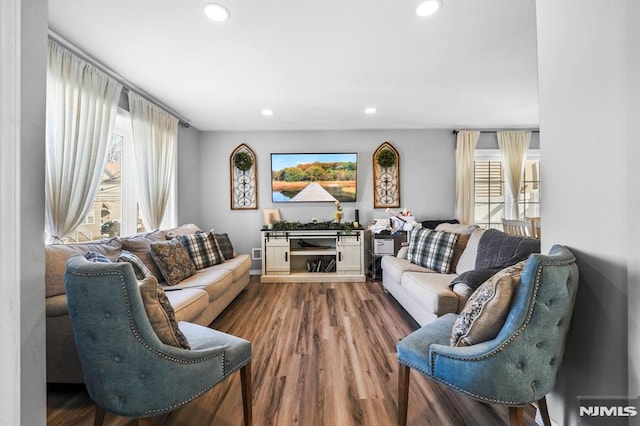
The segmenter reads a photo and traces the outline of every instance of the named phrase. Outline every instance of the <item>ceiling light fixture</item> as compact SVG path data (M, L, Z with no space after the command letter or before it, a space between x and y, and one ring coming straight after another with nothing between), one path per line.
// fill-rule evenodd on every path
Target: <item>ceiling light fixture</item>
M274 114L273 110L269 109L262 109L261 114L264 116L273 116Z
M219 4L215 3L207 3L204 8L204 12L207 17L214 21L219 22L224 22L230 18L230 14L229 10L225 7Z
M365 109L365 113L371 115L371 114L375 114L377 111L378 110L374 107L369 107Z
M442 4L442 0L426 0L419 5L416 10L416 14L421 17L425 17L430 16L434 14L441 8Z

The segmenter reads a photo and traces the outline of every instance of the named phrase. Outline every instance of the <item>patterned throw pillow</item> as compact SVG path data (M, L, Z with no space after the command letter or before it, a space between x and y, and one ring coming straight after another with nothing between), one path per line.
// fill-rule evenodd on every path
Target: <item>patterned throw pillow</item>
M177 284L181 281L195 274L196 269L187 252L181 243L178 239L159 242L154 242L149 245L153 260L160 270L165 280L167 285L171 286Z
M468 346L487 341L496 337L502 328L507 315L511 306L512 299L520 279L526 260L506 268L495 274L479 287L471 296L456 320L452 329L451 346Z
M153 275L144 279L139 286L145 310L150 321L151 325L159 339L165 344L186 349L190 349L189 342L179 328L175 316L174 310L164 291Z
M234 249L227 233L223 233L221 234L214 234L217 243L223 255L225 260L233 259L234 255Z
M223 263L225 259L216 241L213 231L206 233L199 233L187 235L180 235L177 238L183 245L197 270L218 264Z
M111 260L106 256L102 254L97 252L90 251L85 254L85 259L86 259L91 262L98 263L111 263Z
M459 234L431 230L422 228L412 232L407 257L410 262L441 273L448 273L450 270L450 266L454 253L454 248L459 238Z
M136 278L139 281L143 280L148 277L152 277L153 275L151 271L147 267L136 255L128 251L123 250L116 260L116 262L127 262L131 264L133 268Z

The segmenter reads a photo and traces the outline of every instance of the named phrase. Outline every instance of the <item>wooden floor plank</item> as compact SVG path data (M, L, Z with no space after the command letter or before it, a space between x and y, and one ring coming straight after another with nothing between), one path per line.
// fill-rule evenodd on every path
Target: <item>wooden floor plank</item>
M254 425L300 425L309 426L396 425L398 368L395 348L397 342L417 328L416 324L378 282L356 283L312 283L260 284L258 278L253 276L250 285L214 322L211 327L252 341L253 415ZM508 411L503 407L481 403L431 381L413 370L410 377L408 424L412 426L500 425L508 423ZM188 405L169 414L152 419L154 425L208 425L241 426L243 417L239 373L234 375ZM52 385L48 385L48 404L47 421L49 425L89 425L93 423L94 406L82 385ZM106 413L105 425L136 425L135 420ZM526 410L525 425L535 425L533 410Z

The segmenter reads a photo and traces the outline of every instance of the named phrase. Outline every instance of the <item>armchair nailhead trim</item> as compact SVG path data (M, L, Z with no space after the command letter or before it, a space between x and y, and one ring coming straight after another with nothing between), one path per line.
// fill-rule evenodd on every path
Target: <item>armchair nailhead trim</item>
M166 412L171 411L188 403L205 393L227 378L232 373L248 364L251 360L251 356L245 360L237 367L233 370L225 373L221 378L210 386L193 395L187 399L171 406L159 409L145 411L145 413L152 414L157 414Z

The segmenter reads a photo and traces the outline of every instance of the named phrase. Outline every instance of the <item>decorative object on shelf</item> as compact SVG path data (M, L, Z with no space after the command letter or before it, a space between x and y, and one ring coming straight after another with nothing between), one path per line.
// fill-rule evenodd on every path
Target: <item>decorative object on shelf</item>
M344 216L344 213L340 205L340 201L336 200L335 203L336 208L334 216L335 216L335 221L339 224Z
M352 226L354 224L347 222L339 223L332 220L330 221L319 221L307 223L288 221L280 221L272 223L270 228L267 224L266 228L270 230L277 231L306 230L341 230L347 233L352 232L350 231L359 227Z
M374 200L374 208L379 208L400 207L400 188L399 165L400 159L398 151L388 142L385 142L377 148L373 155Z
M263 212L264 222L265 226L269 229L273 229L274 225L280 222L280 216L279 209L275 208L270 208L272 209L264 209Z
M231 153L230 160L231 204L231 209L257 209L257 198L256 157L253 151L245 144L241 144Z

